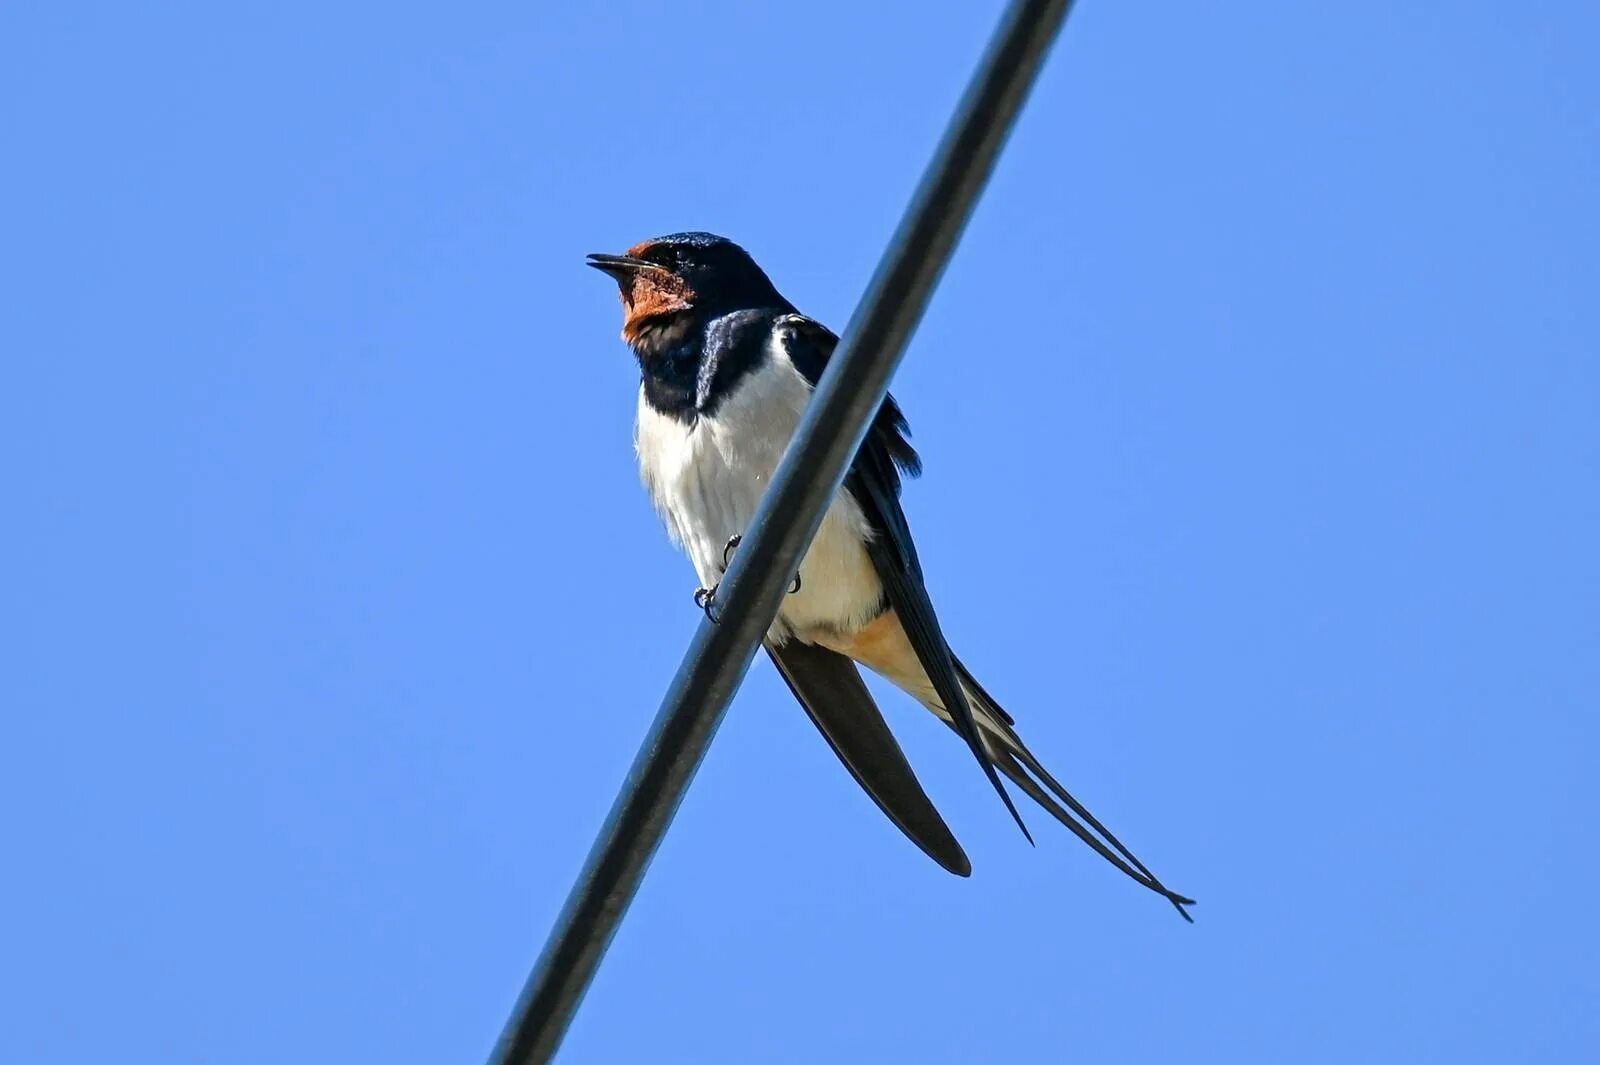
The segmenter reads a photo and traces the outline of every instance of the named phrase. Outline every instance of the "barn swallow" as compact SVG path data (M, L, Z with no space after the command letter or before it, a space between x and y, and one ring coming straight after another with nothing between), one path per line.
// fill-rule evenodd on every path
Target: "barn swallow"
M1171 902L1186 919L1193 900L1171 891L1050 774L1018 736L1013 720L950 651L934 611L899 497L902 476L919 476L921 465L899 406L890 395L883 401L764 641L765 650L800 703L849 772L897 827L939 865L958 876L970 875L970 861L918 781L857 671L864 665L909 694L961 736L1031 843L1001 773L1113 866ZM635 442L644 485L673 538L690 556L702 584L696 601L707 601L766 489L838 340L826 327L796 311L743 248L721 236L691 231L647 240L621 255L591 254L587 261L617 282L624 310L623 336L641 367Z

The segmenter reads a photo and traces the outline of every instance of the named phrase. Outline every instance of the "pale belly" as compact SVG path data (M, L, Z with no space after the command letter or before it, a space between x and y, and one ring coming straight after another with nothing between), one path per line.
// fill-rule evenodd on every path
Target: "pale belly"
M636 441L643 480L670 533L689 555L702 586L710 588L721 580L724 549L730 537L744 534L810 396L810 387L788 364L772 362L751 373L721 405L714 417L701 417L691 425L660 414L640 399ZM871 532L850 493L840 490L800 566L800 589L786 596L769 637L781 643L792 635L812 643L856 632L880 613L881 587L863 544Z

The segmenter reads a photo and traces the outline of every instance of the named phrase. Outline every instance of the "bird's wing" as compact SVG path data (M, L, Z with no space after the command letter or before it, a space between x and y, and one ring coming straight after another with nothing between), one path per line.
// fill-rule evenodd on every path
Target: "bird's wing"
M775 665L820 732L855 779L902 832L945 869L960 876L970 875L971 864L956 839L925 793L862 680L854 663L836 652L791 640L779 648L769 643L766 648Z
M875 534L867 546L874 569L883 585L887 603L898 619L941 704L949 710L953 723L1030 843L1031 837L988 754L924 584L921 567L899 499L901 470L913 476L920 472L920 462L906 438L908 425L892 397L886 397L875 418L844 482ZM796 314L781 317L777 325L784 348L795 368L815 386L838 340L833 333L813 320Z
M1014 816L1018 814L994 772L1001 772L1102 857L1137 882L1170 900L1186 920L1192 920L1184 908L1194 901L1169 889L1047 771L1016 734L1013 720L953 655L943 638L926 591L920 565L899 500L900 471L913 476L920 472L920 462L906 439L907 425L893 397L886 397L844 482L876 533L868 549L892 611L865 629L854 650L858 658L924 702L969 744ZM830 332L810 319L793 314L781 320L787 352L798 370L815 385L837 340Z

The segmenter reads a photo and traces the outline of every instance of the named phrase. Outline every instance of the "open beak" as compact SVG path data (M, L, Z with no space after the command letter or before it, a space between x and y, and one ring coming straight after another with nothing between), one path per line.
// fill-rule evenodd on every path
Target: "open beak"
M609 275L620 283L630 277L636 272L642 270L661 270L665 268L645 260L624 255L615 255L600 253L592 253L587 256L587 264Z

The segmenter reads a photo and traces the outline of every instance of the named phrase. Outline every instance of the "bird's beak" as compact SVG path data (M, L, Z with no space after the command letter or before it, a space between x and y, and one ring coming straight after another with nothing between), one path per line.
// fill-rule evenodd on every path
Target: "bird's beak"
M587 264L607 274L621 283L638 271L643 270L663 270L664 268L645 260L624 255L616 255L600 253L592 253L587 256Z

